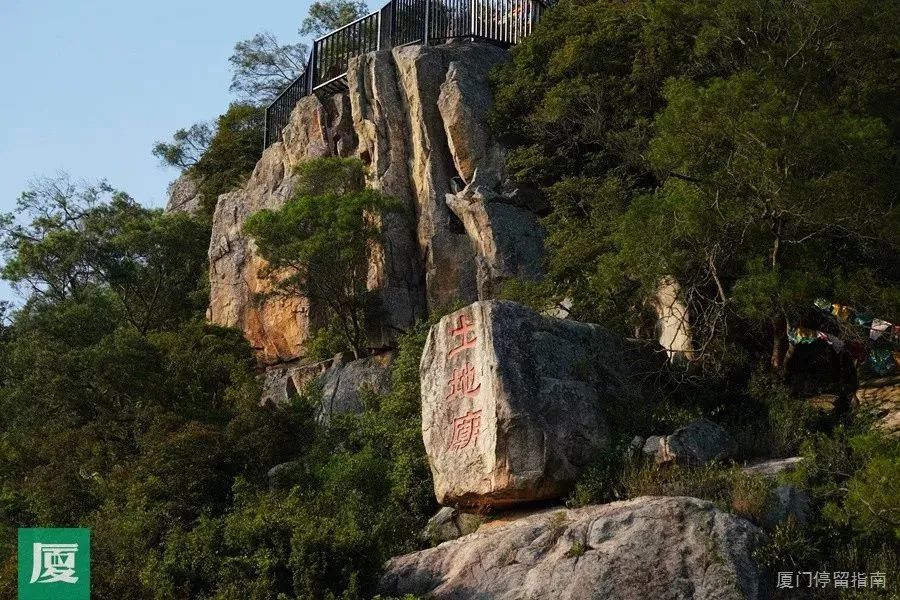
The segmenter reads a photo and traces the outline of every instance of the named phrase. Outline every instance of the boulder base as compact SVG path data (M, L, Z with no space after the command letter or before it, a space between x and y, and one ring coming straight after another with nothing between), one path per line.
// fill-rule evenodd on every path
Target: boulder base
M623 502L532 515L494 529L483 526L475 533L427 550L395 558L388 562L380 593L395 596L410 594L444 600L466 600L474 598L548 600L564 599L647 600L683 599L700 600L753 600L770 597L766 579L750 556L761 538L761 531L748 522L716 508L712 503L685 497L643 497Z

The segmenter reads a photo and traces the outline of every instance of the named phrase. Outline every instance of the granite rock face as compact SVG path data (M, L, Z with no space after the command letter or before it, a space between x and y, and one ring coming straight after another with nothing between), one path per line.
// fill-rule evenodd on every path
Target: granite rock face
M855 400L861 410L871 413L875 420L874 426L888 437L895 438L900 438L900 374L870 379L861 382L855 394Z
M188 173L184 173L169 185L168 192L168 198L166 208L166 212L183 212L191 215L199 213L202 209L200 195L198 189L198 182Z
M472 598L550 600L587 600L601 598L608 600L739 600L758 600L771 597L766 578L751 557L762 536L760 530L745 520L717 509L712 503L685 497L642 497L627 501L534 515L495 528L481 527L477 532L443 544L438 547L391 559L381 582L381 594L400 596L407 593L444 600L467 600Z
M674 463L685 466L698 466L716 460L724 460L733 457L737 449L736 442L726 430L717 424L702 417L678 429L668 436L652 436L646 440L643 449L644 454L659 464Z
M391 352L385 352L380 354L353 360L351 355L338 355L331 360L310 364L291 364L274 366L267 369L262 379L263 389L261 404L272 403L277 404L285 402L306 385L314 383L320 389L322 402L318 415L319 421L328 422L335 414L360 413L364 409L359 395L365 388L379 394L387 394L391 388L391 367L395 354Z
M322 392L322 405L319 419L327 422L334 415L348 413L360 413L364 409L359 394L365 389L380 394L387 394L391 388L391 373L390 368L394 358L394 353L388 352L373 356L346 362L342 359L336 360L318 379Z
M515 276L539 276L543 237L534 209L504 173L502 147L492 138L485 119L491 100L487 77L491 68L508 57L506 51L490 45L469 43L437 46L408 46L370 53L351 60L348 71L348 91L322 100L314 96L302 99L294 109L281 141L267 148L245 187L218 198L209 255L211 288L209 318L214 323L241 328L265 363L288 362L304 355L306 341L321 321L320 311L302 298L258 300L271 286L260 274L265 265L241 230L247 217L260 209L279 209L294 193L294 168L303 161L326 156L359 157L368 167L367 185L399 200L406 208L405 215L387 215L381 224L385 242L371 254L368 285L377 299L377 318L369 319L369 344L371 348L391 347L397 334L432 309L495 296L503 279Z
M293 195L295 180L292 169L300 160L333 155L348 155L349 151L342 142L353 135L348 123L349 104L344 97L334 97L324 104L316 96L308 96L298 103L285 130L286 143L277 143L266 150L243 188L220 196L214 213L209 253L211 286L208 319L215 324L240 328L263 362L274 363L289 361L303 355L305 343L317 323L315 310L306 299L300 297L259 299L272 289L271 282L262 274L266 263L258 255L251 240L243 232L244 221L252 214L263 209L278 209Z
M626 406L629 410L646 411L644 391L634 376L645 356L641 348L598 326L543 316L513 301L480 301L445 317L430 330L420 365L422 400L422 429L438 503L463 508L493 507L559 497L610 441L605 411L613 405Z

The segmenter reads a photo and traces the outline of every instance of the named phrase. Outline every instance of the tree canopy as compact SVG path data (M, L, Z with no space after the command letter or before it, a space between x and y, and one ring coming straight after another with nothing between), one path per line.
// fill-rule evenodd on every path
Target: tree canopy
M180 168L196 180L203 210L207 217L211 217L219 195L233 190L243 184L252 172L262 153L262 139L264 128L264 113L262 109L250 104L235 103L212 124L193 125L189 130L179 130L170 142L157 142L153 153L166 164Z
M241 102L259 106L264 106L273 100L305 70L308 48L304 43L288 44L281 44L271 32L261 32L249 39L237 43L229 60L232 71L232 81L229 90L236 95Z
M304 20L299 30L300 35L317 37L322 36L347 24L367 14L368 10L366 3L360 0L322 0L311 3L308 15Z
M323 425L315 418L322 399L312 386L278 406L259 406L258 370L251 349L239 331L204 323L208 225L202 219L145 208L105 183L88 185L62 176L38 180L20 199L20 214L3 218L4 275L29 295L23 307L2 313L0 336L0 596L14 597L16 562L15 528L47 525L92 528L92 598L115 600L155 598L358 598L370 596L384 559L415 548L417 533L435 506L419 429L418 361L428 327L418 325L401 343L392 393L382 397L360 390L367 410ZM276 465L286 467L276 487L266 473ZM359 172L356 164L338 165L337 171ZM328 188L331 192L361 193L352 181L352 189ZM357 224L356 213L340 213Z
M553 206L547 218L549 252L547 294L572 298L575 317L602 322L628 332L647 327L646 308L663 277L672 276L679 282L702 359L712 366L745 361L748 353L769 353L773 367L782 367L787 323L797 324L820 295L877 314L900 315L898 246L897 57L899 12L896 2L787 1L776 5L728 0L713 2L615 2L576 0L550 10L534 33L513 50L513 60L496 73L493 124L512 147L509 165L519 179L542 188Z

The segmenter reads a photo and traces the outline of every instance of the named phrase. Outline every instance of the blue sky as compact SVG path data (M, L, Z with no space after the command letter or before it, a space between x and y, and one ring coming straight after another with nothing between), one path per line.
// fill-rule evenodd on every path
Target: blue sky
M272 31L281 41L294 43L298 39L297 28L307 12L311 0L253 2L226 0L0 0L0 57L5 85L0 97L0 212L12 211L19 194L33 177L65 171L76 178L91 180L104 178L148 206L164 206L167 184L178 175L174 169L161 167L150 151L154 141L167 139L174 130L202 120L210 120L225 110L231 98L228 89L231 76L227 60L235 43L263 30ZM9 289L2 287L0 298L10 298Z

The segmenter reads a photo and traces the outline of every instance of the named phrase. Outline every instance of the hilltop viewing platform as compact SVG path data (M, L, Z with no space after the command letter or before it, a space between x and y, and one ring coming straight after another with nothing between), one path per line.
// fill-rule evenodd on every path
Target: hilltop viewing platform
M287 124L291 111L300 99L313 93L326 94L346 89L346 77L349 61L353 58L369 52L416 44L439 44L454 40L466 40L487 42L503 46L512 46L531 33L544 11L551 3L540 0L392 0L381 8L315 40L306 66L302 74L281 93L266 109L264 148L281 140L282 130Z

